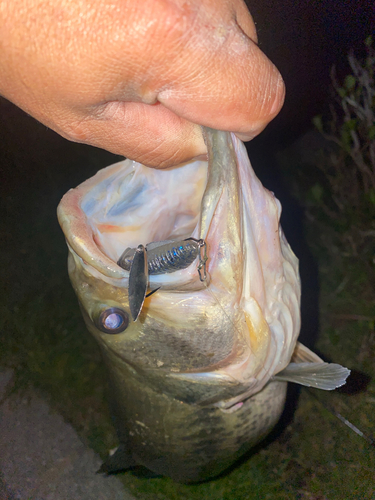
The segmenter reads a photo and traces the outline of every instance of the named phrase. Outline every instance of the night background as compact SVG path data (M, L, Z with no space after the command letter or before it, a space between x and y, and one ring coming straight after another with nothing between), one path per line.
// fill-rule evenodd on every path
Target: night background
M375 7L372 1L315 1L247 2L257 26L260 47L279 69L286 83L287 94L283 110L260 136L247 145L252 165L265 187L275 192L283 206L282 225L292 248L300 260L302 285L302 341L327 360L339 363L353 370L349 385L334 393L312 393L308 390L291 387L286 411L271 437L227 475L205 484L190 486L179 485L166 478L142 479L127 473L120 478L135 497L150 499L311 499L375 499L375 448L341 423L331 412L339 412L370 437L375 435L375 385L374 381L375 325L375 189L370 187L359 200L345 204L354 194L354 185L342 179L342 171L352 171L356 181L360 177L351 163L350 142L338 121L336 130L344 145L332 144L313 126L313 118L319 115L327 136L334 92L329 76L334 64L340 88L344 88L345 77L352 72L346 56L352 49L358 61L364 61L369 52L364 40L375 31ZM65 192L95 174L97 170L117 161L119 157L92 147L68 142L4 99L0 98L0 169L1 215L0 222L1 322L0 367L13 367L16 375L16 390L23 392L29 383L40 391L52 407L73 425L84 442L104 458L116 442L105 398L105 374L96 345L86 331L66 270L67 248L56 218L56 207ZM364 131L359 121L353 121L351 130L364 138L364 159L375 138L374 128ZM329 164L332 152L344 168L336 179L331 172L339 171ZM357 83L346 80L348 93L355 92ZM375 187L375 167L373 163L372 182ZM375 106L373 97L372 118Z

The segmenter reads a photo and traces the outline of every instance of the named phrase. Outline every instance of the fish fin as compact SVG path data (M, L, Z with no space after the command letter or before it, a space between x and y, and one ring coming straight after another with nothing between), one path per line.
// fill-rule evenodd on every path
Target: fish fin
M120 444L116 451L105 460L97 472L98 474L101 473L107 474L107 475L121 471L134 467L138 465L134 460L129 452L122 443Z
M301 343L297 341L294 351L292 355L291 361L295 363L323 363L323 361L318 355L313 352L308 348Z
M297 383L304 386L316 388L324 390L333 390L345 384L346 380L350 373L350 370L338 364L321 362L319 363L315 362L311 363L307 362L296 363L292 362L283 370L273 377L275 380L279 380Z

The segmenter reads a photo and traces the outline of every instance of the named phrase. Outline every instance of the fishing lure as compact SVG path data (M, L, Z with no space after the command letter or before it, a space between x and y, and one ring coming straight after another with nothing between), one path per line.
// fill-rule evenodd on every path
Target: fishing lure
M148 275L157 275L170 273L187 268L197 257L199 258L198 271L201 282L206 280L206 263L208 259L207 254L205 241L201 239L189 238L182 240L170 240L148 243L146 246L140 245L136 248L127 248L120 257L116 264L129 271L129 304L133 320L136 321L142 308L147 291L148 279Z
M194 238L189 238L182 240L170 240L148 243L145 248L147 253L148 275L155 275L166 274L187 268L198 256L201 248L205 248L206 244L203 240L198 240ZM136 252L136 248L127 248L116 263L124 269L130 271L134 256Z

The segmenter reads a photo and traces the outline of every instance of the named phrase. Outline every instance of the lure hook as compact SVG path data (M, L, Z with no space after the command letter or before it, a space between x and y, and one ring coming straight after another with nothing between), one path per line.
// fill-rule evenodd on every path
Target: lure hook
M206 243L203 239L199 239L198 241L199 251L199 259L198 270L200 281L203 282L207 279L207 276L206 263L208 259L207 252L207 247Z

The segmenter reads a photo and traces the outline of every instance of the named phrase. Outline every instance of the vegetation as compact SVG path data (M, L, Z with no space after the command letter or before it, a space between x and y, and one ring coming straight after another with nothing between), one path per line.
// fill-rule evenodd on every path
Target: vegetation
M374 362L375 356L375 83L374 79L375 59L373 41L370 36L366 41L366 56L362 61L351 52L347 58L351 72L339 84L334 67L331 72L333 97L329 117L318 116L312 121L320 134L319 147L304 152L293 150L285 151L279 158L284 165L287 179L304 210L306 217L305 232L308 243L318 264L320 288L319 305L320 335L316 346L325 358L338 362L352 369L354 374L347 388L332 394L316 393L321 403L326 404L334 411L342 413L373 440L375 428L372 415L374 410L375 376ZM352 477L341 491L341 498L358 498L371 499L375 497L374 481L367 476L368 489L359 494L357 481ZM356 458L351 449L355 434L348 432L344 446L348 452L345 459L348 472L352 468L361 469L364 463ZM328 431L324 446L326 450L333 435ZM375 470L373 462L368 472L374 474ZM340 434L347 432L338 425ZM331 498L340 498L335 492Z
M346 76L341 85L337 79L334 67L331 72L333 92L333 101L330 107L330 119L324 119L320 116L316 116L313 121L315 126L331 147L319 156L317 163L320 173L320 179L303 194L307 216L314 226L321 228L331 227L335 229L330 239L325 239L325 249L330 252L339 253L344 259L359 258L366 264L366 268L374 278L375 232L375 53L372 37L368 37L366 41L367 56L362 60L357 59L353 52L349 54L348 61L351 73Z

